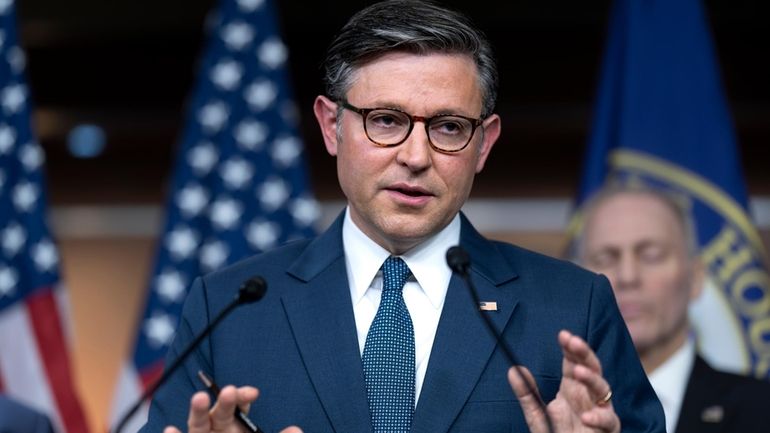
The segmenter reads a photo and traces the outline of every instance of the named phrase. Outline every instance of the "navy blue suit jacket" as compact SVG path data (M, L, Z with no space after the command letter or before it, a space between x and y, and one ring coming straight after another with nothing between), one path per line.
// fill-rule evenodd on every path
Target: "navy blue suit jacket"
M342 216L325 233L311 241L301 241L246 260L224 270L196 280L188 296L169 360L175 356L234 296L241 282L258 273L270 283L267 294L259 303L238 307L155 396L144 432L160 432L166 424L185 428L190 396L202 387L196 378L198 368L210 373L219 384L256 385L261 391L260 398L251 406L250 417L268 433L295 424L308 433L364 433L372 431L342 242ZM487 312L520 361L534 373L545 402L555 397L561 378L562 354L556 338L560 329L568 329L587 340L601 360L605 375L614 392L613 403L620 416L624 432L664 432L663 411L644 374L606 278L567 263L482 237L463 216L460 242L473 259L471 274L482 301L497 301L498 310ZM519 406L506 378L508 364L480 318L478 309L460 278L453 276L450 282L411 431L425 433L450 432L528 432Z

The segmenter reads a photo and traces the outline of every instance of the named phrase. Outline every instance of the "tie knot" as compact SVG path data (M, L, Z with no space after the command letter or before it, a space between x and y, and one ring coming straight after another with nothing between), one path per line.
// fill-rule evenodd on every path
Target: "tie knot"
M401 258L390 256L383 264L381 268L383 275L383 291L398 290L402 289L411 272L407 265Z

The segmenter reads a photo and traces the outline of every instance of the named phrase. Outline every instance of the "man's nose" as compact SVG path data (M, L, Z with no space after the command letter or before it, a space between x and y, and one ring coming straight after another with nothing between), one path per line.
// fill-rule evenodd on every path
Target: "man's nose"
M638 262L632 257L625 255L618 260L615 271L614 272L616 289L623 289L634 288L639 285L641 276L640 275Z
M425 128L425 124L421 121L416 121L410 134L404 142L398 146L398 150L397 161L407 166L414 171L422 170L430 166L432 155L431 156L432 149L427 132Z

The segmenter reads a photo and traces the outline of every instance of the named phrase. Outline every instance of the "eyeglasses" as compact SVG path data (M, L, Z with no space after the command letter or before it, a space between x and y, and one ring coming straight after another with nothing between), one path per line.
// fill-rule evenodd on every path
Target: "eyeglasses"
M370 141L381 147L391 147L399 145L407 139L412 131L415 122L419 121L424 123L428 140L432 148L443 153L456 153L466 148L473 136L477 127L483 123L483 119L477 119L451 114L442 114L430 117L414 116L400 110L388 108L358 108L344 100L339 102L342 107L357 113L361 115L365 133Z

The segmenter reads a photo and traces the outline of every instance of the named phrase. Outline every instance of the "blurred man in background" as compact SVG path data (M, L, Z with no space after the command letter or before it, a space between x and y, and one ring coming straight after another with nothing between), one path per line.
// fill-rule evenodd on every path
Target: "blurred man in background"
M664 408L667 431L671 433L706 432L766 432L770 426L770 384L759 380L714 370L698 355L691 334L688 319L688 306L700 293L704 278L704 267L698 257L693 224L685 207L672 197L656 191L637 188L610 188L599 192L585 209L582 238L578 240L579 261L588 268L609 277L619 306L645 370Z

